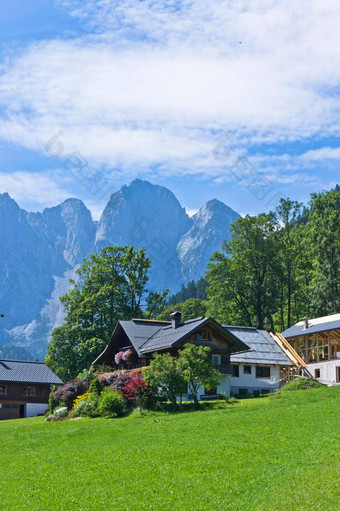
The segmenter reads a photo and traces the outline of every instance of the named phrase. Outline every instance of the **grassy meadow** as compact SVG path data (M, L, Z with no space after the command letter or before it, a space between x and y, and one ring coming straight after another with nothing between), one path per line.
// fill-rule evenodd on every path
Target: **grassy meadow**
M0 507L1 511L24 510L190 510L286 510L339 510L339 450L340 423L339 406L340 388L323 388L283 393L279 396L243 400L225 409L175 414L155 414L144 417L132 416L121 419L86 419L47 423L42 417L0 422Z

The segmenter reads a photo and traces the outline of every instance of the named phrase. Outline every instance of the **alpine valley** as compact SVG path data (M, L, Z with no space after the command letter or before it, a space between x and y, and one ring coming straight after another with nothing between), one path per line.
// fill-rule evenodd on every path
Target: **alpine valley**
M202 277L209 259L214 251L220 249L222 241L230 239L229 226L241 216L219 200L214 199L204 204L194 216L190 217L169 189L140 180L135 180L112 195L98 223L92 220L91 214L82 201L71 198L54 207L44 209L43 213L31 213L24 210L6 193L0 195L0 307L4 317L1 321L0 344L21 347L33 357L40 358L44 356L51 330L63 323L64 313L59 297L69 289L69 278L75 278L75 272L84 258L108 245L132 245L136 248L144 247L152 261L148 290L162 290L167 288L172 292L177 292L181 285Z

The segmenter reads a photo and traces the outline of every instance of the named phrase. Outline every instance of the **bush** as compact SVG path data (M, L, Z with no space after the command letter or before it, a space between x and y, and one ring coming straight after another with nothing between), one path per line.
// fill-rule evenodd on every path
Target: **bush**
M115 417L120 417L124 415L126 411L126 406L124 398L117 392L109 389L104 389L100 396L98 409L100 416L112 418Z
M49 397L49 402L48 400L49 405L49 409L50 413L52 413L54 409L57 405L57 403L54 398L54 391L58 388L55 386L53 386L50 392Z
M62 418L67 417L68 413L68 411L67 407L62 407L57 409L56 409L53 414L56 418Z
M67 407L63 407L56 409L53 414L48 415L45 420L48 421L54 421L63 419L67 417L68 415L68 411Z
M98 410L98 395L90 392L88 392L80 396L78 396L74 402L73 410L75 415L79 416L92 417L96 417L99 415Z
M81 395L87 390L87 386L85 382L79 379L73 379L56 389L53 393L53 398L57 403L64 402L68 410L71 410L73 406L73 403L77 396Z
M103 387L103 385L101 384L96 376L94 379L93 378L89 387L89 392L94 394L95 395L99 396L101 394Z

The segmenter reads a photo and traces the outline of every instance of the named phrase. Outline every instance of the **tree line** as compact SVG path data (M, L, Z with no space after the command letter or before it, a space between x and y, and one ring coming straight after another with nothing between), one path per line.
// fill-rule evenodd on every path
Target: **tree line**
M332 191L313 194L307 207L289 199L281 199L275 212L242 218L233 223L230 243L223 242L221 251L214 254L208 266L206 277L208 284L208 314L223 322L282 331L306 316L315 317L340 312L340 291L339 287L340 267L340 191L337 187Z

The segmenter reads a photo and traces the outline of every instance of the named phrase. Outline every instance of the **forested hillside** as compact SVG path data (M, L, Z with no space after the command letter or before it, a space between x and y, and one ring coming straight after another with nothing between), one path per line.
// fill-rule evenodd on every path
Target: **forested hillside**
M214 253L206 273L208 301L202 301L202 308L196 301L194 310L205 310L207 314L226 324L235 324L281 331L293 324L305 316L314 317L340 312L340 188L338 187L328 192L313 194L307 207L295 201L283 198L275 212L240 218L233 224L230 242L224 242L220 251ZM192 307L184 302L179 305L187 312L183 319L190 319ZM180 291L183 297L189 290L185 288ZM168 308L160 317L165 318Z

